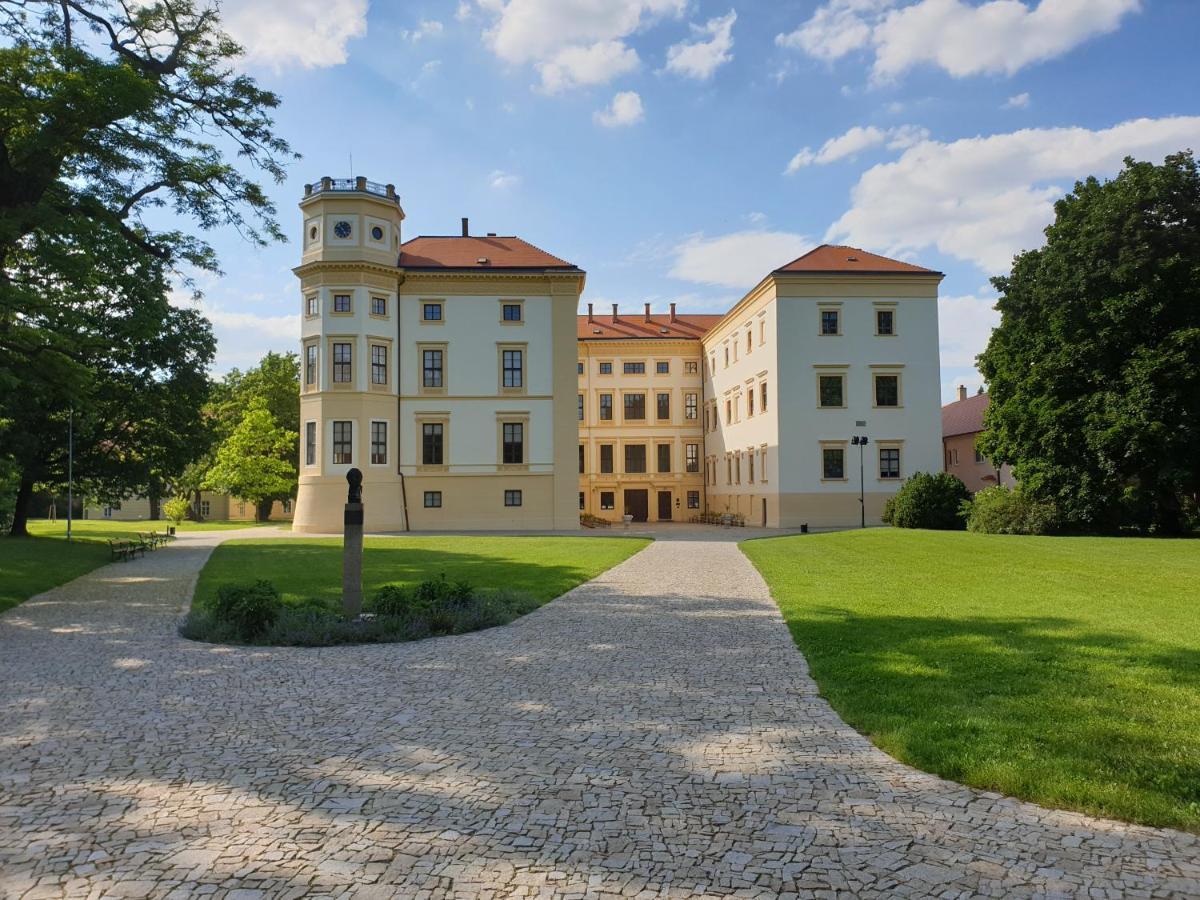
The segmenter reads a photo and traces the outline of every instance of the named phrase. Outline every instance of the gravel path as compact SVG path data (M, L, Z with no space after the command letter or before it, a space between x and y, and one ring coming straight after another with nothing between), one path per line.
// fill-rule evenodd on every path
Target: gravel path
M592 582L506 628L415 644L318 650L225 648L184 642L172 630L200 567L215 543L238 534L190 535L142 560L108 566L0 616L0 897L119 896L402 896L808 895L824 890L850 895L1200 896L1200 839L1178 832L1141 828L1053 811L956 786L898 764L844 725L820 698L761 579L727 536L715 531L712 540L661 540Z

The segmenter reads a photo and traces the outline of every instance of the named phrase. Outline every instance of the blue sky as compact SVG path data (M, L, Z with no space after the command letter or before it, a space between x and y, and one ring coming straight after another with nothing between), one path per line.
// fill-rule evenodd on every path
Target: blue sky
M943 394L949 399L957 383L979 384L973 363L996 319L988 276L1004 271L1013 253L1038 244L1056 198L1087 174L1113 175L1125 154L1157 161L1173 150L1200 146L1200 107L1195 49L1200 43L1200 4L1193 0L849 0L735 3L694 0L439 0L398 4L360 0L225 0L226 26L249 50L242 66L282 96L278 128L302 155L285 184L270 188L286 228L298 236L297 202L307 181L353 173L396 184L407 214L405 235L456 233L460 216L470 216L473 231L518 235L588 270L584 302L724 311L766 272L824 241L847 243L944 271L941 307ZM226 274L201 283L220 344L216 370L252 365L266 350L294 350L298 333L297 242L258 251L227 231L212 234Z

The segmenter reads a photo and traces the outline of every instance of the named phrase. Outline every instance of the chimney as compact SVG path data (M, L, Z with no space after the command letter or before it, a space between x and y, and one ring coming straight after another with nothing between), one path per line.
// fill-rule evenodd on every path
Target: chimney
M958 385L958 397L959 401L967 400L967 387L964 385Z
M644 305L644 321L648 323L651 321L650 307L650 303L646 302Z
M587 305L587 320L590 324L594 321L593 310L593 305L590 301Z
M462 217L461 222L461 233L462 237L469 237L469 221L467 217Z
M676 303L671 301L670 306L670 320L672 323L676 322Z
M618 304L613 302L612 307L612 322L614 323L618 322Z

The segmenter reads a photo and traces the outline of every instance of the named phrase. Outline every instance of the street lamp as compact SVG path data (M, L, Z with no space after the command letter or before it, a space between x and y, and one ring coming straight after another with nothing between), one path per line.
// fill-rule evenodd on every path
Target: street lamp
M852 437L851 444L859 447L860 453L860 515L861 513L860 527L865 528L865 488L864 465L864 449L868 442L868 437L865 435L856 435Z

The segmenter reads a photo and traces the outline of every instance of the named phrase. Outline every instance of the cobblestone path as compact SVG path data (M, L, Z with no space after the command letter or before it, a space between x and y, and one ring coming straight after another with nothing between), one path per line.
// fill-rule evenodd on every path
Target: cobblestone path
M720 540L659 541L613 570L507 628L416 644L315 650L218 648L180 640L173 628L208 551L225 536L190 536L141 560L100 569L0 616L0 897L81 896L599 896L784 895L1087 896L1200 895L1200 839L1177 832L1141 828L1053 811L956 786L898 764L843 724L820 698L763 583L733 543Z

